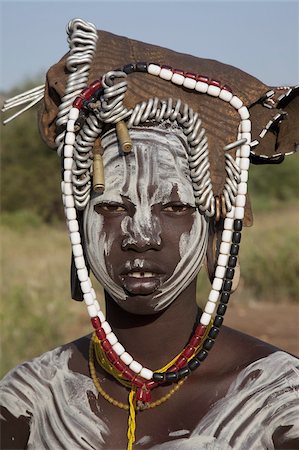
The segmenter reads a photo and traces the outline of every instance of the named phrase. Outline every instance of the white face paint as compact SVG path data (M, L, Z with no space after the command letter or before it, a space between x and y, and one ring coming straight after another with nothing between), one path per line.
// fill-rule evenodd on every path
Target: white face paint
M195 203L189 170L186 138L181 130L169 130L156 127L139 127L130 130L134 150L126 156L120 154L116 137L114 132L109 132L102 140L106 185L104 194L94 194L84 214L84 226L87 256L93 273L119 305L130 312L148 314L163 310L186 288L199 272L206 251L207 239L207 221L195 208ZM110 212L112 204L116 210Z

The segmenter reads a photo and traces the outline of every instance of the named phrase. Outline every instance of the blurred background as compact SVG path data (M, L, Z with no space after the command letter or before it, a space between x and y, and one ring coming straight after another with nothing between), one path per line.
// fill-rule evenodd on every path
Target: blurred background
M198 56L216 59L243 69L269 85L293 85L298 83L299 75L298 61L299 51L298 2L280 1L240 1L236 2L168 1L135 2L121 1L98 2L80 1L5 1L1 0L1 105L4 99L44 82L46 70L67 52L65 29L67 22L74 17L80 17L93 22L101 29ZM70 300L69 277L71 252L63 217L60 196L60 163L54 151L47 148L41 141L37 130L36 109L32 109L1 130L1 312L1 375L20 362L91 331L84 305ZM251 166L249 187L254 215L254 226L243 232L241 251L241 279L239 288L232 298L225 323L299 355L299 289L298 184L299 160L296 154L287 158L283 164L276 166ZM198 301L204 303L210 289L204 269L198 281Z

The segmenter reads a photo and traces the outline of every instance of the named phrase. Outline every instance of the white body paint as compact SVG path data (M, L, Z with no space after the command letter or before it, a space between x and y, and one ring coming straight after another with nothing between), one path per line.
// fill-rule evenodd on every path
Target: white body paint
M192 449L209 450L223 450L274 449L272 435L281 426L286 427L284 439L291 439L299 436L299 396L298 392L299 376L299 363L297 359L280 351L251 364L240 373L230 387L225 397L219 400L201 420L193 430L174 430L167 433L167 423L165 423L166 432L165 443L155 444L155 433L142 437L139 441L140 446L145 445L153 450L188 450ZM109 435L116 431L108 428L109 418L103 417L103 420L91 410L87 396L88 392L98 395L90 378L71 371L67 366L72 351L58 348L43 355L12 370L1 382L1 402L17 419L20 415L31 416L28 449L99 449L109 448ZM151 413L159 414L158 408ZM100 408L97 401L98 412L100 416ZM183 432L189 435L182 437ZM197 407L200 413L201 405ZM125 436L127 430L122 430Z
M133 217L126 216L122 221L121 228L124 238L123 246L133 244L137 238L145 244L150 240L155 240L157 245L161 244L160 225L157 219L152 213L152 207L156 204L167 204L174 186L176 188L181 202L195 206L195 202L189 169L186 138L182 130L172 128L168 130L162 127L141 127L129 130L133 145L133 152L125 156L119 154L118 143L114 132L110 132L101 139L104 150L104 161L106 185L104 194L95 194L92 198L84 213L84 230L86 238L86 246L87 256L92 270L96 277L117 303L124 307L126 296L125 291L113 281L109 274L113 272L113 267L106 268L105 258L108 254L113 240L111 234L108 240L103 231L103 218L94 211L94 206L100 202L112 202L123 203L123 197L129 198L136 208ZM181 260L170 277L166 280L153 297L152 304L153 311L160 311L167 307L190 283L196 276L201 268L206 251L208 226L205 217L196 210L194 214L194 222L190 233L185 233L181 236L179 246ZM149 195L149 185L157 186L155 190Z

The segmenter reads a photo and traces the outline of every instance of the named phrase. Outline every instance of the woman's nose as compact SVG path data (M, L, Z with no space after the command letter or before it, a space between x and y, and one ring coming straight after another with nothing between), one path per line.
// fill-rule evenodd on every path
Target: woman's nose
M162 246L161 231L160 221L156 216L152 215L149 216L143 215L138 216L136 213L133 217L126 217L122 224L122 235L123 233L122 248L125 250L132 249L138 252L143 252L149 250L149 249L160 250Z

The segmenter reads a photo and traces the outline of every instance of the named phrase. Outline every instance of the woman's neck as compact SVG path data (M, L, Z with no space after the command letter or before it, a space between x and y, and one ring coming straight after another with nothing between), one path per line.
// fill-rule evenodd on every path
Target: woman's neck
M153 370L159 369L169 362L181 351L188 341L191 334L197 317L198 307L196 304L196 280L189 285L189 286L166 310L160 313L152 315L137 315L126 312L116 304L106 292L106 313L107 319L111 326L119 341L134 358L143 365Z

